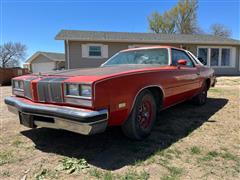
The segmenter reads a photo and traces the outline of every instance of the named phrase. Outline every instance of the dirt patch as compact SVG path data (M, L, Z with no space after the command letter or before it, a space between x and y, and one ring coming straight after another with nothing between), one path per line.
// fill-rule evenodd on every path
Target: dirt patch
M1 111L0 115L1 123L0 146L0 179L19 179L23 178L30 179L166 179L240 179L240 115L240 77L219 77L217 86L210 89L208 103L200 108L189 103L183 103L160 113L159 119L153 132L150 137L143 141L131 141L124 137L119 128L109 128L105 133L92 136L84 136L66 131L41 128L32 130L19 125L17 117L9 112L3 102L4 97L11 94L11 87L0 87L0 91L1 95L0 104Z

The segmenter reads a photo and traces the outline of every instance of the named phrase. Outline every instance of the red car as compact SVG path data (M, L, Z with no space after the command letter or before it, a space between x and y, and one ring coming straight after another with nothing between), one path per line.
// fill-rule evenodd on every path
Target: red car
M151 133L158 112L169 107L187 100L192 100L195 104L202 105L206 102L208 89L216 83L214 72L211 68L204 67L198 59L189 52L185 50L167 46L156 46L154 47L148 47L123 50L112 57L98 68L80 69L74 69L46 74L34 74L17 77L12 80L13 88L13 96L5 98L5 103L8 105L9 111L17 113L20 119L20 123L30 128L41 127L45 127L63 129L87 135L103 132L109 126L121 126L125 135L133 139L142 139Z

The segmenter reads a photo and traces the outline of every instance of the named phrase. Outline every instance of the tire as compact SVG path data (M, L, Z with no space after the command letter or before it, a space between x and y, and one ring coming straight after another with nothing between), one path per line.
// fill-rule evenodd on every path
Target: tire
M122 126L122 129L124 134L131 139L137 140L141 140L150 135L152 129L156 119L156 111L157 113L156 103L152 94L149 90L144 90L138 95L131 113L127 120L126 120Z
M200 93L193 98L192 101L195 105L201 106L205 104L206 104L207 100L207 92L208 90L207 83L205 82L202 87Z

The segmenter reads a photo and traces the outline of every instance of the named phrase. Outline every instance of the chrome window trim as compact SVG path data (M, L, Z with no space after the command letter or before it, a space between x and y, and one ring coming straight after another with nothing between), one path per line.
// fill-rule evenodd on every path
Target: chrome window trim
M193 65L192 67L190 66L185 66L191 68L195 68L196 67L196 63L194 63L193 59L190 57L186 50L181 49L177 48L173 48L175 47L171 48L171 58L172 56L172 50L180 51L184 53L185 53L185 55L189 58ZM172 61L172 57L171 60ZM172 66L172 62L171 63Z
M160 48L151 48L148 50L157 49L167 49L168 53L167 51L168 57L168 64L165 65L170 65L170 59L171 55L170 50L172 48L168 48L164 47L163 48L159 47ZM121 51L115 54L106 61L99 66L102 67L106 66L107 63L116 56L120 53L123 51ZM129 52L131 51L135 51L133 50L129 50ZM159 65L161 64L157 64L155 65Z

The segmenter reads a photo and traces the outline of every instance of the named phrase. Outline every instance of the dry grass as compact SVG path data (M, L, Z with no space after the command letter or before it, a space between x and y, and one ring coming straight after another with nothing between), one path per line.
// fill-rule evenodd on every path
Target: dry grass
M151 136L144 141L140 142L130 141L123 136L118 128L110 128L105 133L93 136L85 136L65 131L42 128L32 130L19 125L17 117L7 111L6 107L3 102L3 98L11 94L11 87L0 87L1 96L0 103L1 110L0 115L1 123L0 146L0 179L19 179L25 177L28 179L104 179L108 180L115 179L161 179L165 180L184 179L240 179L240 119L239 115L240 111L240 77L219 77L217 87L210 89L208 102L205 106L197 107L188 103L181 104L162 112L159 116L159 120Z

